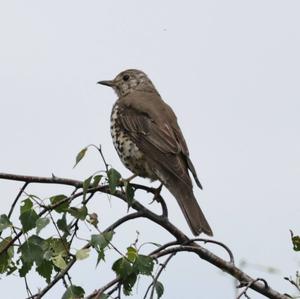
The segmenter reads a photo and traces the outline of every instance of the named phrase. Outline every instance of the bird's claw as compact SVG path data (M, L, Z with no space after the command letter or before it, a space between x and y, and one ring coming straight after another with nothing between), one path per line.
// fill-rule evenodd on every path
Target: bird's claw
M153 188L153 190L152 188L153 194L154 195L152 201L149 203L151 204L155 201L157 201L159 203L161 202L161 198L160 193L162 189L163 184L159 184L161 185L157 188Z

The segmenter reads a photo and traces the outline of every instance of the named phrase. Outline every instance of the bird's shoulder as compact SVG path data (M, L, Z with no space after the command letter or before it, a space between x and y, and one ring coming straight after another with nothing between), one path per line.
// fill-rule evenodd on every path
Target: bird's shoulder
M121 98L117 101L122 117L122 123L128 129L136 132L140 130L147 135L151 134L151 137L162 140L164 138L163 143L167 142L172 148L173 153L181 151L188 156L188 149L184 137L178 124L176 115L170 106L165 102L163 100L159 94L155 92L145 92L135 91Z
M132 113L135 112L143 115L150 118L153 122L157 123L163 122L172 123L177 120L175 114L171 108L168 104L164 102L160 95L156 92L134 91L118 100L118 105L121 109Z

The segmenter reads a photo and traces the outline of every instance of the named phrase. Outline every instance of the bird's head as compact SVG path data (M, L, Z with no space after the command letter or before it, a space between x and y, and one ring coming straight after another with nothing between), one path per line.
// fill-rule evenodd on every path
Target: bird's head
M151 81L144 72L134 69L130 69L122 72L115 77L115 79L111 80L107 80L96 82L99 84L105 85L111 87L112 87L119 97L124 96L130 93L135 90L148 91L155 91L155 87Z

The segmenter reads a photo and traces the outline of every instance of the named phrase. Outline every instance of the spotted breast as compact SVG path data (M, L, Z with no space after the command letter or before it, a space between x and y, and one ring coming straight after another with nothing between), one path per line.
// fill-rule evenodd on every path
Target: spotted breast
M117 103L113 107L111 115L111 124L110 128L114 146L123 164L131 171L138 176L150 178L153 180L157 179L146 160L145 159L144 155L132 140L126 131L118 121L118 119L122 117L122 114Z

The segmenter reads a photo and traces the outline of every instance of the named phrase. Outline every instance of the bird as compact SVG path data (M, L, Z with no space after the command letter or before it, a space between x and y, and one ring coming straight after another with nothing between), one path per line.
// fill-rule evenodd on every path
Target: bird
M136 69L128 69L120 73L112 80L107 80L96 82L99 84L111 87L116 93L118 98L114 104L111 112L110 125L111 134L114 146L123 164L136 176L148 178L152 181L158 180L167 188L177 201L193 234L197 236L201 233L212 236L213 232L200 207L193 192L193 186L189 171L190 171L198 187L202 189L201 184L197 176L196 171L189 156L189 151L182 132L178 124L176 115L172 109L162 98L152 82L144 72Z

